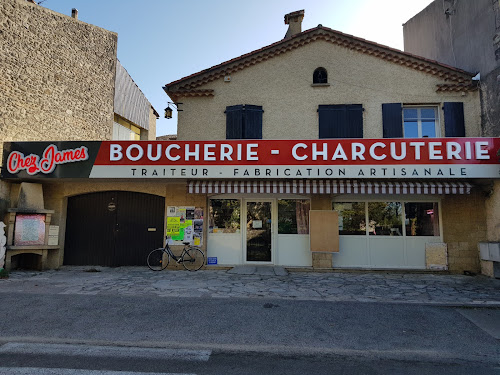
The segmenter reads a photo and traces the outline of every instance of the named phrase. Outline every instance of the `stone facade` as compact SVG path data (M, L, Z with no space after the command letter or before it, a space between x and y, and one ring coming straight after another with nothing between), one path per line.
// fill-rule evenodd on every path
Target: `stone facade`
M52 11L32 3L20 0L4 0L0 6L0 53L3 57L0 61L0 80L2 87L0 94L0 132L3 141L68 140L104 140L111 139L113 122L113 103L117 45L117 34Z
M478 247L478 243L487 239L487 224L485 208L485 193L478 188L473 190L470 196L465 197L457 196L448 196L442 200L443 238L448 248L448 259L449 269L451 272L460 273L464 271L470 271L475 273L480 272L480 268Z

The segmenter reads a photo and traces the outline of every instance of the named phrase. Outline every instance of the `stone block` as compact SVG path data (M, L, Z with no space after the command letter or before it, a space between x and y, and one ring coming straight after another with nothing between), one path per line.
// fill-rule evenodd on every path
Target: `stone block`
M447 243L427 243L425 248L426 258L426 268L434 270L448 270L448 258Z
M332 269L333 267L333 257L332 253L331 253L312 252L312 264L313 268L318 269Z

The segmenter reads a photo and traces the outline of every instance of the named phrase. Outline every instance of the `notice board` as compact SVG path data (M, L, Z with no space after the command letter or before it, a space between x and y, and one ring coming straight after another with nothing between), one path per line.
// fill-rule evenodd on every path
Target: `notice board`
M338 214L336 211L322 210L310 210L310 250L313 252L339 252L339 239Z

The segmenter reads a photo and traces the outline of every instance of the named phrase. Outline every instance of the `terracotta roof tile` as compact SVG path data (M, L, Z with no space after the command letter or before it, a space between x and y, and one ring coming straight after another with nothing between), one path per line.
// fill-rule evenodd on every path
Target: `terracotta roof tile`
M182 91L195 88L231 73L266 60L275 56L292 50L317 40L325 40L335 44L383 59L437 76L443 79L459 83L470 82L473 74L445 64L406 52L334 30L323 26L319 26L295 35L290 38L284 39L259 49L237 57L167 84L163 89L169 94L173 94L179 90Z

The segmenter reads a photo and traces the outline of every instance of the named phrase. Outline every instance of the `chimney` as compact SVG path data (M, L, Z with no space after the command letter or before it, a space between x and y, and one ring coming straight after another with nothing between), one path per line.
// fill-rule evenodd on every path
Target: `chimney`
M75 8L72 9L71 17L75 19L78 19L78 10Z
M287 32L284 38L290 38L295 35L301 32L301 24L304 17L304 10L300 10L285 15L284 20L285 24L289 25L288 31Z

